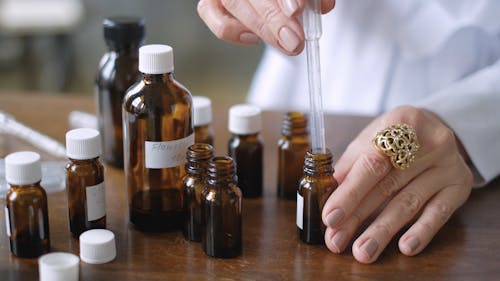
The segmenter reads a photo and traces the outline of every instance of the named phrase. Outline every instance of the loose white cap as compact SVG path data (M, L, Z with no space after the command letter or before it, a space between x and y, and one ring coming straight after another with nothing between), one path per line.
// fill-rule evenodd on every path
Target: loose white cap
M100 156L102 152L101 145L101 140L99 132L97 130L88 128L80 128L78 129L71 130L66 133L66 153L69 158L73 159L82 160L95 158Z
M81 260L87 263L94 264L99 264L106 263L112 261L116 256L116 252L115 237L112 231L103 229L93 229L85 232L81 234L79 238L80 246L80 256Z
M38 261L39 265L39 269L40 281L78 281L79 277L79 259L76 255L69 253L57 252L42 255Z
M211 101L209 98L202 96L193 96L193 106L194 110L193 117L194 121L194 126L201 126L205 125L210 124L212 120L212 116Z
M145 45L139 49L139 71L143 73L150 74L163 74L172 72L174 70L173 53L173 48L167 45L153 44L155 45Z
M41 164L40 160L41 158L39 154L34 152L28 151L23 151L10 154L5 158L5 168L6 180L9 184L20 185L24 185L33 184L42 180L42 176Z
M247 104L239 104L231 107L229 111L229 124L228 128L231 133L241 135L258 133L261 129L261 110L257 107Z

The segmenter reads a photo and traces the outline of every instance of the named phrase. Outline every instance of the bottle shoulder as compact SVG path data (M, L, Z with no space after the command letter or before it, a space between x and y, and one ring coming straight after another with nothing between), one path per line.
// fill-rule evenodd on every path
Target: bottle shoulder
M71 161L71 160L67 162L65 167L67 175L74 175L80 177L88 176L92 176L103 177L104 171L104 167L102 163L98 160L78 161Z
M29 204L30 202L34 202L40 200L47 200L46 191L38 184L34 185L18 187L11 187L9 191L6 195L6 202L15 202L23 204Z

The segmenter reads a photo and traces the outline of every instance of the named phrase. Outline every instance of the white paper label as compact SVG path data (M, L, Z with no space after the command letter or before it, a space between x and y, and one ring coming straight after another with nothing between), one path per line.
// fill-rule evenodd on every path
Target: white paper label
M298 228L303 229L303 207L304 201L303 203L303 198L297 191L297 200L296 219L296 223Z
M147 141L145 143L145 162L146 168L154 169L169 168L180 166L186 162L186 151L190 145L194 144L194 133L187 137L172 141L159 142Z
M86 187L86 191L87 213L87 221L94 221L100 219L106 215L105 206L105 195L104 182L93 186Z
M5 207L5 214L6 228L6 232L8 237L10 238L11 236L10 221L9 212L7 207Z

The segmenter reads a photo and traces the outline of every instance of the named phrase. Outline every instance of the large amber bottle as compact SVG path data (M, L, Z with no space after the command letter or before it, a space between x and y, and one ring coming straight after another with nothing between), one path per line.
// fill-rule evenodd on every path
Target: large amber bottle
M187 148L194 143L194 136L192 122L192 100L190 92L173 78L173 51L171 47L166 45L148 45L140 48L139 53L139 70L143 75L143 79L130 88L125 97L123 107L125 174L128 193L130 222L138 229L148 231L162 231L174 229L179 229L182 221L182 190Z
M208 171L208 177L206 185L202 192L202 208L203 224L202 245L206 254L213 257L228 258L234 257L240 255L242 251L242 194L237 185L236 176L236 168L233 160L229 157L214 157L209 166Z
M303 174L297 193L297 212L296 221L298 229L298 236L303 242L311 244L320 244L324 243L324 238L325 226L322 221L321 215L323 207L332 192L339 186L333 176L334 170L332 166L332 155L328 148L325 152L308 150L304 161Z
M117 167L123 167L123 140L122 117L122 109L123 99L128 88L140 79L140 75L138 71L138 50L142 43L145 33L144 20L140 18L130 17L112 17L104 20L103 24L105 41L109 51L103 57L101 61L96 79L97 110L99 130L102 138L103 148L103 153L102 157L105 162Z
M10 154L5 158L6 174L6 179L10 186L10 189L6 196L5 214L6 220L6 230L10 243L11 252L17 257L33 258L49 252L50 248L49 225L48 216L47 197L45 191L40 185L42 176L40 157L36 152L23 151Z
M213 157L214 153L214 149L210 144L202 143L197 143L189 147L186 153L187 162L186 166L186 175L184 179L183 191L185 220L183 226L183 233L186 240L201 242L202 223L201 210L201 195L202 191L205 186L207 177L207 169L210 161Z
M289 112L285 114L282 127L282 136L278 142L278 182L277 193L279 197L289 199L296 199L296 194L303 172L303 165L306 152L310 147L309 137L307 130L307 118L305 114L300 112Z

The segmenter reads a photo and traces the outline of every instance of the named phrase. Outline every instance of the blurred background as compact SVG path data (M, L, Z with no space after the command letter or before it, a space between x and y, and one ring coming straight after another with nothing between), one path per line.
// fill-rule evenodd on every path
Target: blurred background
M145 17L146 23L146 44L159 43L171 45L174 49L176 79L190 89L193 95L203 95L211 97L214 103L223 98L226 103L235 103L244 101L248 88L264 47L263 44L253 47L236 46L219 40L213 35L197 15L197 0L0 0L0 92L10 92L39 91L47 94L61 92L72 94L94 95L94 79L100 58L106 52L101 23L106 16L129 15Z

